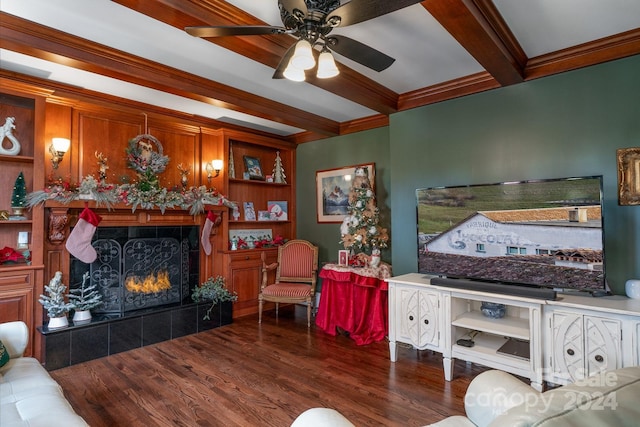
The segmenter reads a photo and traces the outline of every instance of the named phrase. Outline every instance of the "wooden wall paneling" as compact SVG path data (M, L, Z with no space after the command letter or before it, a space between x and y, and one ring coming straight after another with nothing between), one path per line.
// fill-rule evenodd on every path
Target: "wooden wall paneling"
M204 128L200 128L200 157L199 164L200 184L217 190L222 194L226 196L225 175L228 171L228 160L221 131ZM223 206L210 206L209 209L214 210L216 214L222 216L222 221L220 225L212 231L210 238L212 249L211 254L208 256L201 250L201 278L215 277L223 274L222 263L222 257L219 253L223 250L225 222L229 217L228 208ZM206 164L215 159L219 159L223 160L223 167L218 177L214 177L209 181L207 177ZM201 227L203 224L206 216L202 214Z
M228 150L225 146L225 142L223 138L223 132L219 130L213 130L205 128L201 128L201 150L202 154L201 158L202 184L216 189L226 195L225 177L228 175L229 160L228 159ZM219 176L211 179L210 183L207 178L206 164L216 159L223 160L223 168L220 172Z
M60 177L65 178L71 176L71 169L73 153L78 150L77 141L72 140L72 118L73 110L72 106L58 103L47 102L45 108L45 121L43 143L43 158L45 175L46 179ZM51 156L49 152L49 148L54 137L69 138L72 142L70 149L58 166L58 169L54 170L51 161Z
M185 167L190 168L191 172L188 177L189 181L188 186L195 185L194 178L194 169L199 165L199 158L197 158L197 147L199 144L199 128L191 126L186 126L178 124L173 124L165 123L161 127L154 124L149 125L148 133L158 140L162 144L163 154L169 156L169 162L164 172L160 174L159 178L161 186L169 188L181 188L181 176L177 167L180 163Z
M71 144L77 147L76 151L72 155L74 162L72 176L79 181L88 175L98 176L98 169L97 160L95 156L96 152L101 153L108 158L107 182L118 183L135 181L136 173L127 167L126 155L125 151L130 140L140 134L143 130L144 117L140 115L124 115L120 113L112 113L109 109L99 113L88 111L78 111L76 117L77 124ZM73 141L78 141L77 145Z

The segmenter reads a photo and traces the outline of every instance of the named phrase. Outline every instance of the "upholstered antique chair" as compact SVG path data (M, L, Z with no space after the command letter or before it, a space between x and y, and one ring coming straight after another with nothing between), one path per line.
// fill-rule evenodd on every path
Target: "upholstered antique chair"
M259 299L259 324L262 320L263 305L265 301L274 302L276 309L276 318L278 315L279 303L307 303L307 312L308 328L311 323L311 316L315 299L316 277L318 266L318 247L305 240L293 239L278 248L278 261L267 266L265 253L262 254L262 271L263 275ZM269 283L268 272L276 268L275 283Z

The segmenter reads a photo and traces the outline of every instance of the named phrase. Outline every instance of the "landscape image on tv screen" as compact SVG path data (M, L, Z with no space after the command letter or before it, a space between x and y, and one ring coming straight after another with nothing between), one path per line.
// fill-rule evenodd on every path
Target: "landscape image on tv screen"
M601 291L606 289L603 251L602 176L512 182L495 184L416 189L418 241L418 272L456 278L475 279L505 283L587 291Z

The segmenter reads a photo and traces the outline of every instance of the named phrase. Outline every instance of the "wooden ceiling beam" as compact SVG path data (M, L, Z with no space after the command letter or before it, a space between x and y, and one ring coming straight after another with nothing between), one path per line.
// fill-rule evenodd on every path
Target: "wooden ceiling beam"
M115 2L152 18L182 30L187 26L214 25L270 25L226 2L207 0L112 0ZM306 82L382 114L391 114L397 112L398 94L348 67L339 63L340 75L330 79L318 79L313 76L307 76ZM210 42L240 54L275 70L286 51L295 41L293 37L285 35L269 35L265 36L223 37L204 39Z
M485 69L502 87L523 82L526 59L524 53L490 0L427 0L420 3Z
M251 115L329 136L338 135L340 131L340 123L299 109L188 73L58 31L0 11L0 47L16 52L150 88Z

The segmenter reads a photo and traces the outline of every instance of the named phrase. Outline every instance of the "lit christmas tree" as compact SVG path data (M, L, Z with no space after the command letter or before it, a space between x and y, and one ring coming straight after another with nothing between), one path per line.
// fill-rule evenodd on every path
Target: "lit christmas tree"
M9 219L16 220L21 220L26 219L23 215L22 217L23 210L26 206L26 196L27 194L25 181L24 176L22 172L20 172L14 184L11 200L11 205L13 214Z
M11 201L11 208L24 208L26 205L26 186L24 176L22 172L20 172L14 184L12 196Z
M364 253L369 255L374 248L383 249L388 247L388 231L378 225L379 221L379 211L375 201L375 195L371 187L366 167L357 167L355 173L355 175L349 195L349 213L341 225L341 242L345 249L350 249L356 253Z

